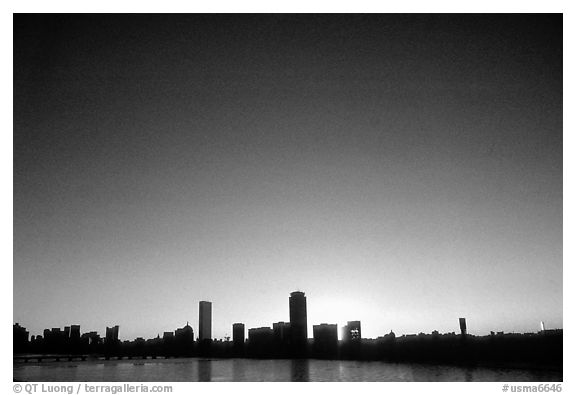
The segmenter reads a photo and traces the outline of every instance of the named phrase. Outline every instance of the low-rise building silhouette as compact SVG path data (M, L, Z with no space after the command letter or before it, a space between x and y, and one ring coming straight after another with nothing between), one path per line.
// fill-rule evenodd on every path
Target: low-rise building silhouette
M244 350L245 336L245 325L242 323L234 323L232 328L234 352L237 354L242 353Z
M290 322L286 322L280 321L282 322L273 323L273 330L275 342L280 345L290 345L291 336L290 332L291 326Z
M185 326L181 328L176 329L174 336L175 346L175 351L178 356L189 356L193 354L194 340L194 331L187 321Z
M29 332L23 327L18 324L20 323L14 323L13 326L13 341L14 353L18 353L27 351L28 345Z
M105 340L107 344L116 344L119 340L119 327L117 324L116 326L110 327L106 327L106 331Z
M315 357L326 358L336 358L338 351L338 332L336 324L331 324L322 323L322 324L313 326L314 350Z
M358 342L362 339L361 330L361 321L348 321L346 326L344 326L343 331L343 342Z
M258 328L252 328L248 330L248 341L249 351L251 355L258 356L268 356L272 355L274 342L274 334L272 328L268 327L260 327Z
M69 337L72 342L76 342L79 341L80 337L80 325L71 325L70 328L70 335Z

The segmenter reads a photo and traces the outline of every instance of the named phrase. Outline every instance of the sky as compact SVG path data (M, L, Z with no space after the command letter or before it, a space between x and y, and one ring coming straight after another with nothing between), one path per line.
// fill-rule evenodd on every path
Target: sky
M35 335L48 328L80 323L83 332L120 324L120 338L153 337L189 323L197 333L199 300L213 301L213 337L231 336L232 322L244 322L249 329L289 320L288 296L297 289L307 294L309 336L314 324L361 320L363 336L458 331L458 317L466 317L469 333L482 335L492 331L535 332L543 320L549 328L562 328L562 15L256 15L15 15L14 20L14 165L13 318Z

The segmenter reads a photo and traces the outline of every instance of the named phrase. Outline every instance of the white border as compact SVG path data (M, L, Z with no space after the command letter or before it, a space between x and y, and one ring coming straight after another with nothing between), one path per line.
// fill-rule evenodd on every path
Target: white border
M398 1L394 2L360 1L314 1L298 0L280 3L271 1L224 1L212 2L174 1L119 1L103 0L91 3L75 1L38 1L4 1L0 24L3 59L2 64L2 119L6 129L1 134L0 172L3 188L2 199L1 252L2 256L1 281L4 323L0 327L1 334L7 349L12 337L10 330L13 318L12 304L13 286L12 254L13 194L12 87L12 12L30 13L77 12L163 13L180 12L307 12L354 13L373 12L400 13L410 12L433 13L450 12L482 13L505 12L564 13L564 237L564 262L573 263L564 265L564 312L565 350L574 350L574 339L570 336L573 325L572 302L574 295L571 281L574 277L574 194L574 140L573 99L574 77L570 70L576 70L573 47L575 17L570 1L499 1L491 0L472 3L464 1ZM263 383L259 384L243 383L171 383L174 387L174 393L190 393L194 391L263 393L291 391L315 392L322 390L343 393L351 390L376 392L385 390L400 394L408 393L477 394L501 393L502 383L309 383L305 385L294 383ZM6 393L13 393L11 351L6 350L2 362L2 375ZM574 373L573 357L565 352L563 393L569 391Z

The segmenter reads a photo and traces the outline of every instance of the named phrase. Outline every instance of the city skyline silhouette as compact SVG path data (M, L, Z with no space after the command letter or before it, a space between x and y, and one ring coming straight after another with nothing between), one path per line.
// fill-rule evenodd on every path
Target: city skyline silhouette
M233 323L233 338L212 339L210 335L212 324L212 303L208 301L199 301L200 314L198 318L199 334L194 338L194 330L187 321L185 326L150 339L139 337L132 340L122 340L119 334L119 326L106 327L105 338L95 332L81 333L79 325L66 326L63 331L59 328L45 329L42 336L38 335L29 337L29 332L17 323L13 325L13 338L14 362L20 364L70 362L74 361L90 363L113 360L191 358L211 358L288 359L299 360L310 359L402 362L407 363L445 364L464 367L482 366L539 369L562 375L563 329L545 329L544 322L538 332L524 333L508 333L492 331L488 336L469 335L465 316L458 319L459 333L441 333L437 331L399 336L392 331L375 339L367 339L362 336L362 321L348 321L342 330L342 340L338 340L338 328L336 324L322 323L313 325L313 333L311 337L307 335L307 297L303 291L290 292L289 301L290 322L278 322L262 327L246 329L244 323ZM295 381L309 381L304 378ZM203 378L198 381L211 381Z
M242 322L232 323L231 337L227 334L222 338L211 337L212 329L212 301L199 301L199 315L196 328L198 332L194 332L194 324L190 325L190 321L186 321L184 328L188 328L192 334L196 333L195 341L200 342L205 340L216 341L231 341L235 343L238 338L238 333L242 333L242 340L247 340L251 330L258 329L283 330L282 326L286 327L287 333L282 335L296 348L306 345L308 341L316 337L308 335L307 326L313 327L312 333L316 333L316 329L334 329L335 339L345 341L364 339L374 339L362 336L361 321L357 320L348 320L346 325L340 327L334 323L314 323L309 321L307 317L307 299L304 292L299 290L290 293L289 312L290 318L288 322L280 321L253 328L248 327ZM121 340L119 333L119 324L106 328L105 337L98 337L103 340L115 339L115 341ZM61 332L67 338L80 338L80 325L68 325ZM469 335L466 317L458 317L458 325L453 327L459 331L460 336ZM547 327L543 320L537 324L538 329L524 333L533 334L540 332L564 330L561 328L553 328ZM495 325L492 331L478 335L483 336L505 333ZM421 331L413 333L399 333L400 336L413 336L425 333ZM42 333L53 330L60 332L61 327L43 329ZM392 328L389 333L383 333L377 336L379 338L391 334L396 335ZM172 331L163 331L164 337L168 333L176 333L183 328ZM26 330L27 336L41 336L41 332L35 335ZM91 331L84 334L99 335L98 331ZM14 327L21 328L20 323L15 323ZM444 334L457 334L456 330ZM440 333L436 329L430 333ZM162 333L158 331L157 338ZM143 338L141 335L136 338ZM239 330L235 333L235 328ZM511 333L523 334L516 332ZM330 328L325 326L335 327Z
M232 337L232 324L244 323L247 330L290 320L285 295L298 289L307 290L307 337L319 323L337 324L339 329L354 319L361 322L363 338L377 338L393 330L398 334L458 331L458 318L465 316L469 335L494 332L535 332L542 320L551 328L562 328L562 15L393 15L36 15L14 14L13 320L34 333L72 323L89 332L118 324L125 338L151 338L199 319L198 301L212 301L210 338Z

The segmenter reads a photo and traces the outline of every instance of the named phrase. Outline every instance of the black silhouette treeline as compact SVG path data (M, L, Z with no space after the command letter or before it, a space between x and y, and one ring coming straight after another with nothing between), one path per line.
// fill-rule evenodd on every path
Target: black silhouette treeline
M251 358L299 358L381 360L396 362L420 362L471 365L533 367L562 370L563 329L540 331L536 333L493 333L484 337L467 334L466 319L460 318L460 333L441 334L436 331L426 334L396 336L393 332L376 339L365 339L361 337L361 321L349 321L343 329L342 340L338 340L337 324L322 324L313 326L313 339L308 339L307 328L306 297L303 292L292 292L289 300L290 322L276 322L272 327L250 328L246 339L245 326L241 322L232 325L232 339L219 340L211 339L211 323L206 322L206 314L200 316L200 324L205 326L203 337L195 339L193 329L188 323L183 327L148 340L137 338L132 341L120 341L118 326L107 327L104 339L95 332L80 334L80 325L66 326L63 331L59 328L45 329L43 335L29 337L28 331L17 323L13 327L13 342L15 359L26 361L65 357L72 358L155 358L188 357Z

